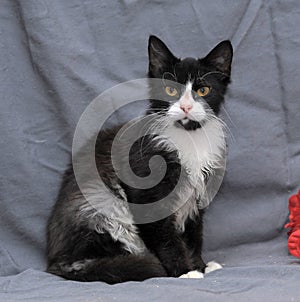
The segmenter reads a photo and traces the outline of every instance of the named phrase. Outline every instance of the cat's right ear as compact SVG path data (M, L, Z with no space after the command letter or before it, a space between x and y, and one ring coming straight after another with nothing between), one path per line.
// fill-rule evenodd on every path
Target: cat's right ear
M148 45L149 67L149 73L150 77L159 78L161 78L164 72L170 70L170 66L171 68L179 59L175 57L164 43L157 37L153 35L152 34L149 38Z

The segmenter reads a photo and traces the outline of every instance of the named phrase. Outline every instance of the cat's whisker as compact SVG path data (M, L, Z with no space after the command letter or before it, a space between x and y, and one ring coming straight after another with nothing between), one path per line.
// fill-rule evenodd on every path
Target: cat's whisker
M129 130L144 119L146 119L150 116L154 116L154 118L156 117L157 113L154 113L141 117L136 118L128 122L126 125L129 124L129 126L124 129L121 134L119 138L120 139L122 139L123 135Z
M203 80L206 76L214 74L219 74L221 75L229 78L230 76L222 72L218 71L213 71L209 72L201 76L200 75L198 79Z
M206 137L207 140L211 151L212 150L213 150L210 138L209 137L207 134L206 129L205 131L205 127L202 127L203 132Z
M153 130L156 135L159 131L161 134L168 125L168 121L166 117L167 116L163 116L158 119L154 121L154 122L149 128L144 135L141 144L141 148L147 149L145 148L147 148L149 144L145 146L144 145L144 140L146 136L151 134L151 133ZM142 153L142 150L141 151Z
M143 131L148 124L149 126L149 123L152 123L154 121L155 122L161 118L159 115L157 115L153 118L152 118L144 124L142 128L140 133L143 132ZM147 131L146 132L147 134Z
M160 119L154 120L154 122L149 128L146 132L146 135L150 134L150 132L154 131L156 135L158 133L156 132L161 132L162 130L163 128L164 130L166 120L165 116L161 116L163 117L158 118Z
M141 130L142 133L144 129L150 122L150 123L154 121L154 122L146 131L143 135L143 137L141 143L141 148L143 148L145 137L150 134L150 130L152 133L152 130L156 129L158 125L158 124L162 123L161 119L163 118L161 117L158 118L156 117L152 119L145 124ZM140 150L141 155L142 154L142 150Z
M168 108L162 108L164 109L160 108L150 108L152 109L148 110L148 112L155 111L157 111L153 113L161 113L159 112L164 113L168 111ZM149 116L149 113L148 114Z
M236 125L230 116L230 115L224 106L222 106L222 108L224 111L230 122L235 129L237 129L237 126ZM229 127L227 129L230 131L231 137L234 141L236 140L232 132Z
M231 138L231 139L235 141L235 138L231 130L227 124L220 118L212 114L211 116L210 114L209 118L212 120L216 120L225 128L226 132L228 132Z

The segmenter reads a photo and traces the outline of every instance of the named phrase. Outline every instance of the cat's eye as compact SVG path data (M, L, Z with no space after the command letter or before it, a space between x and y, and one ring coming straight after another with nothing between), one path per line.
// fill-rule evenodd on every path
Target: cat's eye
M176 88L170 86L166 86L168 87L165 87L165 90L166 94L173 97L177 95L178 93Z
M211 88L206 86L202 86L204 87L199 88L197 91L198 96L203 97L205 96L210 92Z

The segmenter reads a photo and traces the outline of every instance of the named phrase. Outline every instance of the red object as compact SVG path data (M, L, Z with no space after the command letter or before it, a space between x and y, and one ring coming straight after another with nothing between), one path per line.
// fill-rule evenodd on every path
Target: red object
M288 247L289 251L293 256L298 257L300 258L300 191L299 189L298 194L292 195L289 199L289 208L290 214L289 216L290 222L284 226L291 229L288 231L289 238L288 239Z

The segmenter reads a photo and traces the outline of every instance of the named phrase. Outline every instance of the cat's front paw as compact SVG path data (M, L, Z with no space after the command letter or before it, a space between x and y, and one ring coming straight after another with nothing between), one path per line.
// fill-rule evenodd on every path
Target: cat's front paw
M178 277L181 278L193 278L195 279L204 278L204 277L203 273L200 272L196 270L194 270L180 276Z
M212 261L210 262L208 262L204 272L205 272L205 274L212 272L216 270L222 269L223 268L222 265L219 264L219 263Z

